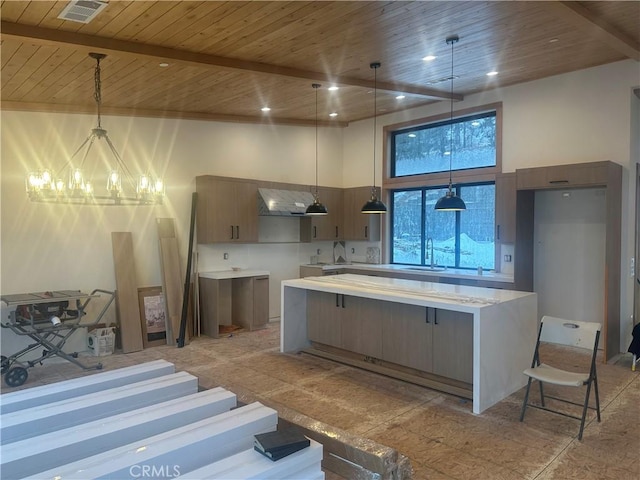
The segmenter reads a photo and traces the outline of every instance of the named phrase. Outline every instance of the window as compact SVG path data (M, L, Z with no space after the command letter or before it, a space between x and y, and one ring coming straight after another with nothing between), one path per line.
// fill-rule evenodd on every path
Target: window
M475 269L480 266L484 269L495 269L495 174L501 171L501 146L502 104L496 103L455 112L457 119L444 114L388 126L389 154L386 158L384 188L389 194L389 216L390 228L387 242L390 263L424 266L438 265L452 268ZM442 212L434 210L435 202L446 193L448 187L450 158L455 193L465 201L467 208L464 212ZM453 143L453 157L449 152Z
M444 172L448 172L451 146L451 135L453 135L453 153L451 169L456 171L477 168L496 166L496 110L449 120L441 121L405 128L391 133L391 177L397 177Z
M495 183L489 183L460 185L456 187L456 194L465 200L468 209L463 212L441 212L433 210L437 200L446 193L448 187L430 187L396 190L392 192L391 201L392 233L391 250L391 263L398 263L416 265L436 265L454 268L476 268L493 269L495 261L494 257L495 194Z

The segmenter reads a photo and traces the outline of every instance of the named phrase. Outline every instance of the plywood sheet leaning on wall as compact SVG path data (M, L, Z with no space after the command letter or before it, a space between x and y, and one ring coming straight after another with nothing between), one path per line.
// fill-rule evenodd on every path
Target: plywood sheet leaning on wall
M162 278L162 286L165 293L166 309L168 318L167 327L167 344L171 345L175 345L180 329L181 313L183 294L182 279L178 246L175 228L175 219L171 218L158 218L157 221ZM185 334L185 342L188 342L188 334Z
M112 244L117 293L116 300L116 308L120 330L123 353L129 353L142 350L143 344L135 269L132 238L131 232L112 232Z

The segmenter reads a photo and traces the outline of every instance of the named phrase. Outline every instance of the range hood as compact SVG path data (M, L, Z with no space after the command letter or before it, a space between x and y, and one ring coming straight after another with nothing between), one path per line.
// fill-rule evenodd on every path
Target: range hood
M258 188L258 214L261 216L304 216L309 205L313 203L314 199L313 195L309 192L277 189Z

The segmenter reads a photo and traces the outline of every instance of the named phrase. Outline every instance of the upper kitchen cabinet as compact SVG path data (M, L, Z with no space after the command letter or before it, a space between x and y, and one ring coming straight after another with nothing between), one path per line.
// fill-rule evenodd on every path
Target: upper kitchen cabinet
M210 176L198 176L196 180L196 191L198 195L197 212L197 239L199 244L216 243L253 243L258 242L258 230L257 197L258 187L255 182Z
M344 240L363 241L380 241L380 215L370 214L362 214L361 209L365 202L369 200L371 195L371 187L356 187L344 189ZM380 189L377 188L378 197L380 198Z
M563 188L576 187L604 186L608 184L609 166L610 162L605 161L598 162L563 165L522 169L518 169L516 173L518 190Z
M302 242L317 241L331 241L343 239L343 190L338 188L326 187L318 187L318 194L320 202L326 206L328 214L321 216L306 217L301 219L300 234L300 238ZM315 188L312 188L312 192L315 192Z
M496 230L495 234L496 242L512 244L515 243L516 206L516 173L506 173L504 174L498 174L495 181L496 191L496 204L495 208L496 224Z

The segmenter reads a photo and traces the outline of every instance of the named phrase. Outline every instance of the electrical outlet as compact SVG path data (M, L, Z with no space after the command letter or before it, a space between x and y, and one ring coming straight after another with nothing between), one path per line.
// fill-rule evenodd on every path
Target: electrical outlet
M321 255L321 249L317 249L317 255Z
M507 262L511 262L512 260L512 256L509 254L505 255L504 256L504 261Z
M351 248L351 253L354 254L355 254L355 248Z
M224 253L223 256L224 260L228 260L229 259L229 255L228 253Z

